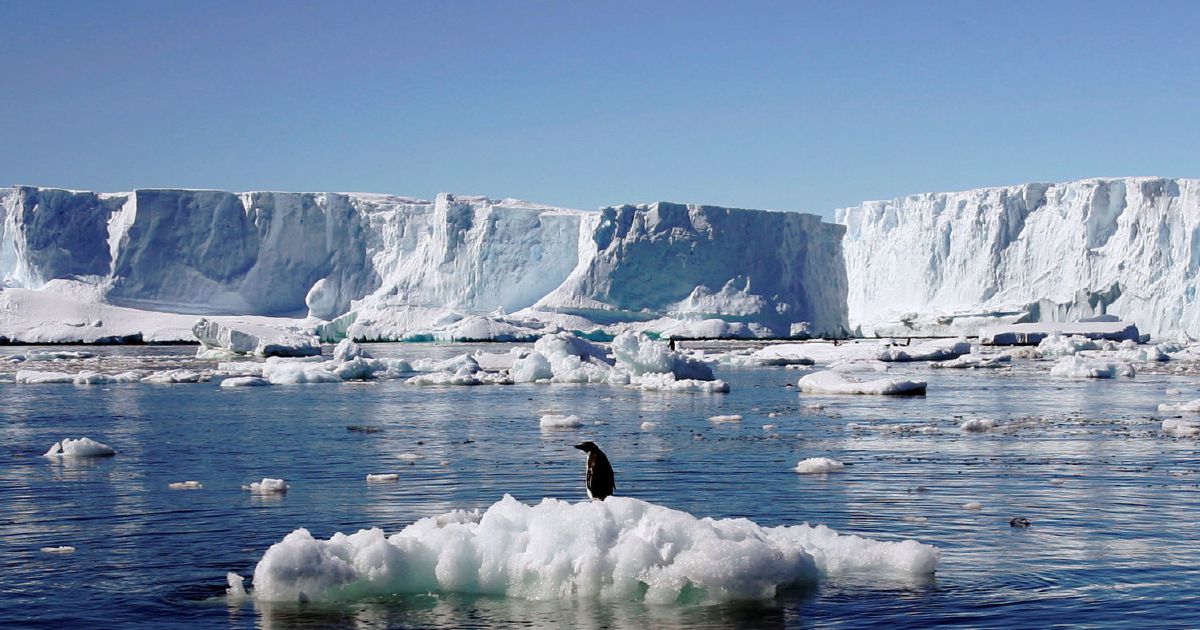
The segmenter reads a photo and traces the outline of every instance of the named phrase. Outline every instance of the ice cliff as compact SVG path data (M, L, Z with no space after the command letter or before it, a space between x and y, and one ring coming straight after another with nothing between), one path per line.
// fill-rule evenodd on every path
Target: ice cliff
M848 303L850 324L869 335L976 333L981 325L1022 321L1069 321L1106 313L1136 322L1142 331L1158 336L1184 331L1200 337L1200 310L1196 302L1197 272L1200 267L1200 180L1149 178L1092 179L1056 184L1039 183L947 193L919 194L887 201L874 201L837 211L836 222L847 227L843 244L849 282Z
M433 201L370 194L143 190L112 194L19 186L0 190L0 276L6 289L0 300L11 315L35 292L51 289L63 301L62 282L71 282L73 296L124 309L117 314L128 321L128 312L276 316L334 321L322 331L372 338L402 338L420 331L461 328L521 336L529 324L547 331L598 324L660 322L664 328L694 321L696 330L778 336L799 332L839 334L846 330L846 276L839 243L844 229L809 215L669 204L607 208L596 214L523 202L441 194ZM103 328L100 315L87 316L81 327Z

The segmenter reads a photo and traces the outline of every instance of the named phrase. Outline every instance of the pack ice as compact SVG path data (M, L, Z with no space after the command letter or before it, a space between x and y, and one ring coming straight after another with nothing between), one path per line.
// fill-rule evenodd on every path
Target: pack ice
M273 601L343 601L401 593L475 593L536 600L573 599L635 600L658 604L715 602L738 599L774 597L783 588L813 584L824 576L856 574L873 578L932 575L939 561L939 549L912 541L882 542L841 534L821 525L762 527L746 519L707 519L632 498L619 497L573 504L551 498L529 506L507 495L483 512L456 511L418 521L389 537L377 528L319 539L299 528L268 549L254 569L252 597Z
M849 284L848 305L851 326L864 333L891 336L977 334L980 327L1025 322L1067 322L1103 314L1115 315L1158 337L1181 331L1200 337L1200 312L1196 299L1200 261L1200 180L1133 177L1083 180L1056 184L1038 183L946 193L918 194L886 201L874 201L837 211L835 221L847 227L843 243Z
M93 341L108 335L139 334L146 342L185 338L199 315L209 320L197 334L215 347L260 353L252 339L232 339L216 327L231 326L263 341L267 336L245 329L262 323L247 316L280 318L330 339L403 340L530 339L563 329L614 336L633 324L638 332L669 332L683 336L735 336L845 333L846 278L840 243L843 229L811 215L661 203L584 212L519 201L439 194L434 201L370 194L141 190L113 194L20 186L0 189L3 231L0 235L0 335L12 340ZM47 329L47 313L67 324Z

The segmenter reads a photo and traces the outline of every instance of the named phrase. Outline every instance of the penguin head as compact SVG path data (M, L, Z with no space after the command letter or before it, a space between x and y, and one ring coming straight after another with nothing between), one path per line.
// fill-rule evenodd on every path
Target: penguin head
M574 446L574 448L590 453L599 451L598 447L594 443L590 441L586 441L581 443Z

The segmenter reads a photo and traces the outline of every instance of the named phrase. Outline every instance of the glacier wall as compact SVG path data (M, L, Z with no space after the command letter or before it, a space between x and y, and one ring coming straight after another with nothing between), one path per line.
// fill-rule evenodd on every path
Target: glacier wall
M1200 179L1115 178L1083 180L1058 184L1039 183L947 193L922 194L886 201L875 201L836 211L836 222L847 227L843 244L849 282L848 299L850 325L867 334L966 332L996 321L1066 321L1104 313L1134 321L1142 331L1161 336L1183 331L1200 337L1200 310L1196 302L1197 271L1200 266Z
M514 201L440 194L434 201L371 194L144 190L111 194L20 186L0 190L0 275L6 286L38 289L53 280L67 278L87 282L106 303L143 310L182 313L316 317L328 321L350 313L414 326L429 313L480 314L533 311L593 315L610 321L639 321L658 317L715 318L754 324L759 330L785 336L798 326L817 334L842 334L847 328L845 304L846 280L839 242L844 229L808 215L667 204L611 208L595 213Z
M581 315L597 321L653 317L708 318L753 322L787 335L791 323L815 322L822 331L833 333L846 321L845 298L847 283L840 244L842 228L823 223L816 215L731 209L710 206L657 203L649 205L627 205L602 209L579 265L560 287L536 303L538 308Z

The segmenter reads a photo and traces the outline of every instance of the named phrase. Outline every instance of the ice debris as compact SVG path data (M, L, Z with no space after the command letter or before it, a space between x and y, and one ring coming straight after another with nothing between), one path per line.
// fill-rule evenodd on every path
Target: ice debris
M807 474L821 474L843 470L845 466L844 463L837 460L825 457L815 457L800 461L794 469L796 473Z
M923 381L914 381L899 379L881 379L864 382L852 381L835 371L826 370L812 373L801 378L797 383L802 392L816 394L856 394L879 395L924 395L928 384Z

